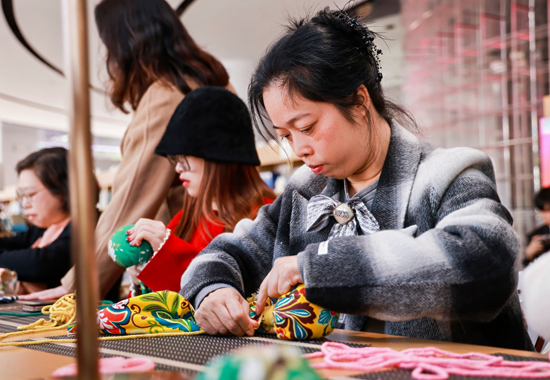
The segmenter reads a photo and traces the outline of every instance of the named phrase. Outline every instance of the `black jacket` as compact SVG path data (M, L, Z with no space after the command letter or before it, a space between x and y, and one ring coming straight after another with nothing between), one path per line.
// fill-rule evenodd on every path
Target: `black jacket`
M61 279L71 267L70 242L70 238L71 222L65 228L57 239L49 245L43 248L30 248L37 239L42 236L45 230L32 225L27 232L19 233L12 237L0 238L0 268L6 268L16 271L20 281L36 282L45 284L50 288L59 286Z

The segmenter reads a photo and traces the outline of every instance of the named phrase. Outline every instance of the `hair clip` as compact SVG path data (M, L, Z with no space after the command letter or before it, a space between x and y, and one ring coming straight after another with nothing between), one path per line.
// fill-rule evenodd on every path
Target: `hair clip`
M357 22L357 18L352 17L344 11L337 11L332 13L336 17L353 29L357 33L361 33L361 38L364 42L364 44L369 51L369 53L374 59L376 64L376 68L378 73L376 77L377 82L381 81L383 76L381 70L380 60L378 56L382 54L382 50L377 48L373 41L375 38L371 31L367 28L361 25ZM359 51L360 55L363 55L361 50L356 45L356 49ZM326 7L324 11L330 12Z

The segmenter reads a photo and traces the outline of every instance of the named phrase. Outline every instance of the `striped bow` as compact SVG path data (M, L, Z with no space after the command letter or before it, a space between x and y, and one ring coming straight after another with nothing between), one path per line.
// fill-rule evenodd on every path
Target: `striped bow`
M336 222L331 229L328 240L337 237L358 235L357 222L359 222L359 227L364 234L370 234L379 230L379 225L377 221L360 199L352 199L347 203L341 203L327 196L321 195L316 195L309 200L307 207L307 231L320 231L335 220Z

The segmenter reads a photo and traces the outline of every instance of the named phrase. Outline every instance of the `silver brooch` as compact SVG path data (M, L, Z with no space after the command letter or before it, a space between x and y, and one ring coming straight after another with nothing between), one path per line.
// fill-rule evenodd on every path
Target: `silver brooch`
M336 207L335 207L333 211L333 215L336 220L340 225L344 225L348 223L354 216L354 212L352 208L346 203L341 203Z

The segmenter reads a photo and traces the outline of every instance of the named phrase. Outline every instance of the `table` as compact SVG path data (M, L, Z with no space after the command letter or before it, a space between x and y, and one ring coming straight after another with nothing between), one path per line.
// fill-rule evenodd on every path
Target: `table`
M407 348L432 346L453 352L462 353L474 351L485 353L501 353L536 358L544 358L545 356L537 353L524 351L482 346L416 339L372 333L356 332L341 330L335 330L328 338L335 341L351 343L369 344L376 347L389 347L393 349L400 350ZM67 356L48 353L21 347L0 347L0 374L2 379L31 379L48 378L54 370L62 366L75 362L74 358ZM322 372L323 377L346 376L357 374L357 372L332 370ZM27 338L37 338L60 335L59 331L54 332L28 334ZM10 340L20 340L19 336ZM0 324L7 323L0 319Z

